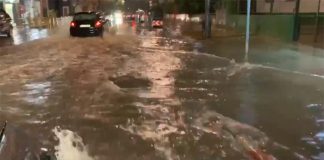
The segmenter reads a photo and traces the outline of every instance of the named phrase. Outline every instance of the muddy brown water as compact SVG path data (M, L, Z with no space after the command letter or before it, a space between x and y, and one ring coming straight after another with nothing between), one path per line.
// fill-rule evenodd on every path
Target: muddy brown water
M279 159L319 159L323 150L322 134L323 104L324 89L322 77L299 73L253 64L239 64L231 62L227 59L189 50L191 44L182 39L174 38L167 32L142 30L138 35L116 35L103 40L95 38L77 39L49 39L37 42L37 56L34 52L28 53L33 56L19 54L15 55L6 55L1 58L0 105L0 121L8 120L10 128L6 133L11 137L8 146L13 146L4 154L16 155L15 160L25 156L27 152L21 152L21 147L28 148L33 152L38 152L40 147L48 148L59 160L105 160L109 159L138 160L152 159L171 160L222 159L226 160L241 159L250 159L251 151ZM13 51L26 50L31 43L12 49ZM56 45L48 46L49 42Z

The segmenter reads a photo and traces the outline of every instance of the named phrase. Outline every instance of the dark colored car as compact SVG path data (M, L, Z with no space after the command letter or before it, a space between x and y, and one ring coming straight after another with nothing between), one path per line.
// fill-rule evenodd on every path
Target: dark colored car
M70 35L73 36L103 36L104 28L104 24L105 22L101 19L99 15L94 12L79 12L74 15L73 19L70 24Z
M5 11L1 10L0 11L0 35L4 34L5 35L8 37L11 37L11 34L13 27L11 23L11 19L10 17Z
M159 18L155 18L157 19L153 19L152 22L152 27L158 28L162 28L164 24L163 23L163 19L161 18L162 19Z
M163 28L164 24L164 14L162 9L160 8L156 8L156 9L152 11L152 27L157 28Z

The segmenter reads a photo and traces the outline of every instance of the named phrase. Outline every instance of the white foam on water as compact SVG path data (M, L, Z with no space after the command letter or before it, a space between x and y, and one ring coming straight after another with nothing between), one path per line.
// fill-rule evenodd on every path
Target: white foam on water
M189 53L196 55L202 55L207 57L221 59L222 60L229 61L230 63L231 60L227 58L219 56L218 56L211 54L200 52L196 52L192 51L194 52L186 52Z
M126 126L120 126L120 128L132 134L140 136L142 139L154 142L154 147L156 151L164 156L168 160L176 160L180 158L175 154L169 140L169 135L174 134L178 134L180 135L184 133L178 129L179 124L175 120L174 114L170 112L168 107L159 105L145 105L141 103L136 103L136 105L145 115L150 115L153 119L149 118L147 119L139 125L131 121L130 120Z
M173 160L177 159L178 156L173 153L168 136L173 133L176 133L180 134L180 132L178 133L178 129L174 126L166 124L161 124L157 125L155 121L146 121L146 122L141 125L142 126L137 126L133 124L130 124L125 127L121 126L120 128L132 134L137 135L138 135L145 140L153 141L154 142L154 146L153 147L162 154L168 160Z
M246 63L236 63L232 61L230 61L230 65L226 67L215 68L212 70L217 71L227 70L227 76L230 77L231 77L243 71L259 68L272 70L280 72L290 73L291 74L295 74L299 75L306 76L314 77L324 79L324 75L309 73L297 71L288 70L275 67L267 66L260 64L253 64L245 62Z
M202 132L215 135L215 136L220 137L228 143L229 143L233 150L240 152L243 156L247 152L251 150L262 148L262 146L266 144L269 140L269 139L264 133L253 127L236 121L230 118L224 116L216 112L210 111L204 111L199 117L194 120L193 127L194 128ZM215 121L211 121L212 118Z
M315 77L319 78L324 79L324 75L317 74L304 72L299 71L289 70L271 66L268 66L260 64L254 64L246 62L242 63L237 63L233 60L227 59L229 58L222 57L207 53L199 52L186 52L184 53L190 54L207 56L207 57L219 59L224 60L230 62L230 65L226 67L219 67L212 69L215 71L220 71L227 70L227 74L229 78L230 77L235 75L238 73L239 73L244 70L249 70L257 68L269 69L281 72L285 72L293 74L297 74L299 75Z
M65 129L61 129L58 127L56 127L52 130L59 142L57 146L55 146L55 153L57 160L95 160L95 158L91 157L88 152L88 150L81 137L75 133L69 130Z
M239 64L238 64L234 62L235 63L230 63L230 65L227 69L227 76L230 77L234 76L235 75L243 70L248 70L254 67L255 66L251 66L253 65L247 63Z

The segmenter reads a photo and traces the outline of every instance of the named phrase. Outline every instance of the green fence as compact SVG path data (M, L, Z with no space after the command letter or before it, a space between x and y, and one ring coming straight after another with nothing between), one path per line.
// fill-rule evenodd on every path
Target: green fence
M292 40L293 34L294 23L294 19L293 15L251 15L251 33L253 34L262 35L266 35L281 39L287 41L288 41ZM245 32L246 20L246 15L229 15L227 18L227 23L242 32Z
M317 20L316 14L302 14L298 17L300 17L300 21L301 25L314 25L316 24L316 20ZM324 25L324 14L320 14L322 15L319 15L318 22L319 26L323 27Z

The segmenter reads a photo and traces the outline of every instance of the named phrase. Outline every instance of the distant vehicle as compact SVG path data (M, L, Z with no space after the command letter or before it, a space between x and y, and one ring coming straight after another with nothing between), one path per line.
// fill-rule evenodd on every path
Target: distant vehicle
M0 34L2 35L6 35L7 37L11 37L11 34L13 27L11 23L12 19L10 18L8 14L7 15L4 11L0 11Z
M72 22L71 20L70 27L70 35L73 36L103 36L104 28L104 24L107 22L103 20L102 17L94 12L80 12L75 14L74 15Z
M158 9L154 9L151 14L152 20L151 26L154 28L162 28L164 25L164 15L162 9L156 8Z

